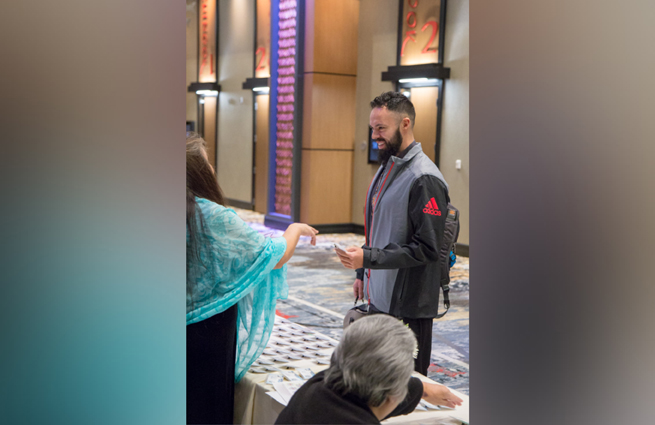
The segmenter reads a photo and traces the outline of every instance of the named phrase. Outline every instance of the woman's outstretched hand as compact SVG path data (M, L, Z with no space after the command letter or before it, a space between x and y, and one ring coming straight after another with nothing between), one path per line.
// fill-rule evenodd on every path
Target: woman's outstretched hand
M304 223L291 223L282 236L286 239L287 247L283 256L276 266L273 268L277 269L281 268L292 256L299 240L300 236L307 236L311 237L311 245L316 245L316 235L319 231L314 228Z
M316 245L316 236L319 232L319 231L312 227L306 224L302 223L293 223L292 226L297 226L300 232L300 236L307 236L311 237L311 245Z

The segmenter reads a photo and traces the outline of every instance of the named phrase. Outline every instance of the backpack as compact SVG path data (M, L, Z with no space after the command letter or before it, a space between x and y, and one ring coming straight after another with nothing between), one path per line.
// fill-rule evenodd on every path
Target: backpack
M445 310L443 313L437 315L437 319L443 317L447 312L450 306L449 295L450 269L455 262L456 256L455 242L457 242L460 228L460 223L459 218L460 214L458 209L449 202L447 208L448 212L444 232L444 238L439 252L440 264L440 283L443 293L443 298Z
M368 304L361 304L358 306L356 305L347 312L344 318L343 325L343 331L351 324L355 321L359 319L368 315ZM355 303L358 301L356 299Z

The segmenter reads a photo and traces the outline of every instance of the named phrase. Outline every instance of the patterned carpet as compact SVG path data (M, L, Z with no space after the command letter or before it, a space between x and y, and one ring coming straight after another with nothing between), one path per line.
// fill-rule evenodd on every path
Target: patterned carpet
M317 246L311 246L308 238L301 238L294 255L288 264L287 280L289 285L289 299L278 302L277 314L340 340L342 330L343 316L353 306L354 298L352 291L352 285L356 274L342 266L332 248L335 242L345 246L361 246L364 242L364 236L353 234L326 234L317 236ZM469 395L469 258L459 256L457 262L451 270L450 310L443 318L434 320L431 365L428 371L429 378ZM263 226L264 216L255 212L234 208L238 215L257 231L265 235L274 237L281 236L283 232ZM441 299L439 307L443 307Z

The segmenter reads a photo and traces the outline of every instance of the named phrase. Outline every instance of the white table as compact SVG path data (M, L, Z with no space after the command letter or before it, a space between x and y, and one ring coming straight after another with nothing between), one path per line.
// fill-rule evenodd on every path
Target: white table
M282 410L285 406L274 399L265 392L274 391L273 385L266 384L268 374L247 373L235 387L235 401L234 424L273 424ZM469 418L469 400L467 396L454 390L450 390L464 401L462 405L453 410L433 410L423 411L415 410L412 414L386 419L382 424L438 424L459 425L463 422L451 416L457 417L467 422ZM317 373L327 368L327 365L319 365L313 359L303 359L288 362L297 367L306 367ZM303 330L309 331L308 329L276 316L276 328L280 326L293 326ZM273 348L278 347L273 342L281 339L287 341L287 337L279 335L278 331L274 329L269 347ZM413 374L423 381L435 382L417 373ZM320 350L323 354L331 354L333 347ZM326 338L334 343L338 342L313 331L309 332ZM300 345L292 342L291 346ZM327 355L324 359L330 359ZM263 359L269 356L262 356Z

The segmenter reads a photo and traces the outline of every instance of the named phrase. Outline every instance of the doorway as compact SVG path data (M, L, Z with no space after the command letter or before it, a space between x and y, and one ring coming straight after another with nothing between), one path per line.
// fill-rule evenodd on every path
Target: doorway
M439 167L440 133L439 135L440 107L441 105L440 98L442 94L442 85L437 82L431 83L431 85L407 84L399 84L399 91L409 98L415 107L416 117L414 132L415 140L420 143L425 154Z
M267 214L268 188L269 148L269 94L261 93L254 96L255 100L254 104L255 112L254 116L253 147L253 178L252 201L255 211L262 214Z

